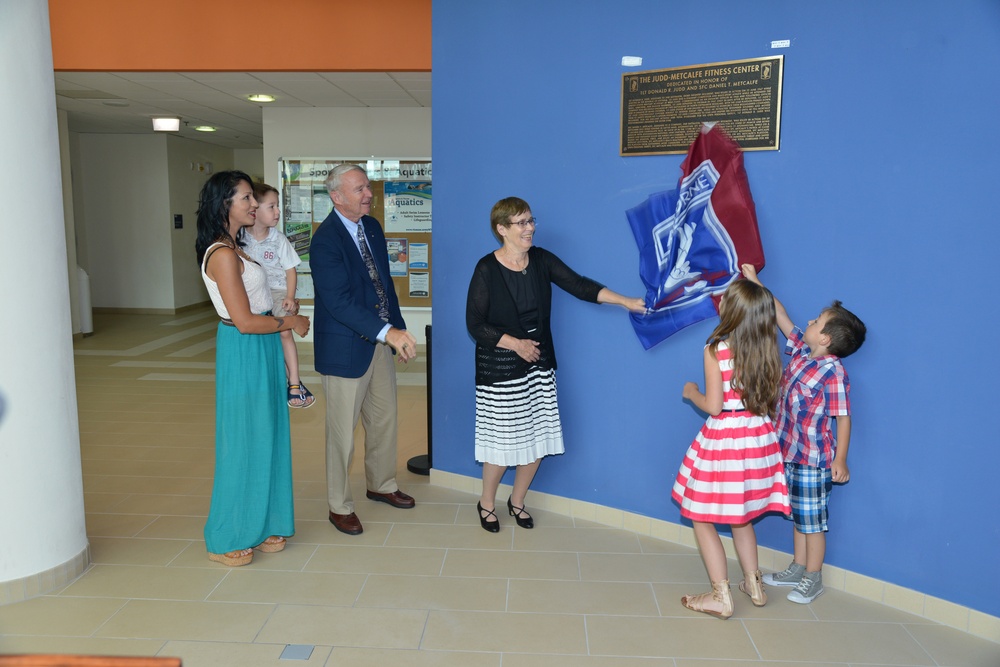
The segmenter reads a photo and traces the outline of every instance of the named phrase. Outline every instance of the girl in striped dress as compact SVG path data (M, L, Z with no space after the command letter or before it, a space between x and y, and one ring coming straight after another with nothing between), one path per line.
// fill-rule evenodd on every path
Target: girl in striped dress
M759 608L767 602L758 565L756 536L751 522L765 512L791 513L782 459L771 417L777 401L782 367L775 340L776 319L773 296L762 286L742 279L729 285L720 304L720 322L710 336L704 351L705 394L693 381L685 384L682 396L710 416L685 454L671 494L680 507L681 515L692 521L696 540L712 584L712 591L680 599L684 607L725 619L733 614L726 555L715 524L729 525L744 577L739 586Z

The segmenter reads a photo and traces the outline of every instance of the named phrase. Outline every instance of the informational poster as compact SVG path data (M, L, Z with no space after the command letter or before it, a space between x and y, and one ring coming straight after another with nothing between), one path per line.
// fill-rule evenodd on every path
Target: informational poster
M415 273L411 272L409 278L409 296L416 298L425 298L429 297L429 289L430 285L428 273Z
M432 209L432 184L427 181L387 181L384 185L384 192L385 228L387 232L431 232Z
M311 223L313 219L312 209L313 205L311 198L311 191L308 187L292 186L291 185L286 203L284 220L288 223Z
M427 243L411 243L409 246L409 269L429 269L429 252Z
M298 294L300 298L311 298L312 294L305 296L302 274L308 274L309 249L313 233L318 225L332 209L332 203L325 189L324 182L330 170L339 161L305 159L303 160L279 160L279 196L282 207L283 230L303 262L296 270L300 274Z
M393 277L405 277L408 273L408 242L406 238L387 238L386 241L389 259L390 273Z
M432 165L429 159L411 159L364 157L303 158L278 158L279 181L277 185L282 213L283 230L303 262L297 267L298 279L297 296L306 302L314 298L309 252L314 233L333 210L333 203L326 189L325 181L333 169L339 164L355 164L364 169L369 179L372 195L370 215L377 219L385 231L391 280L402 307L431 307L432 289L430 254L432 219Z
M300 299L313 299L315 295L311 273L304 273L299 270L297 272L297 280L296 297ZM301 266L297 268L301 269Z
M310 220L303 222L286 222L285 227L285 234L300 258L308 258L309 247L312 235L312 224Z
M333 203L326 189L325 185L316 186L314 185L312 189L312 197L313 221L321 221L325 219L333 209Z

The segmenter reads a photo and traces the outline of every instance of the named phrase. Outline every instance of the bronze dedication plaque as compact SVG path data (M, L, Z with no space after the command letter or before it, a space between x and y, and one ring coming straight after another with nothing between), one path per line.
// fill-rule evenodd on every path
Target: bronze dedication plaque
M716 122L745 150L777 150L779 146L783 55L665 69L626 73L622 77L621 133L620 152L621 156L686 153L704 122Z

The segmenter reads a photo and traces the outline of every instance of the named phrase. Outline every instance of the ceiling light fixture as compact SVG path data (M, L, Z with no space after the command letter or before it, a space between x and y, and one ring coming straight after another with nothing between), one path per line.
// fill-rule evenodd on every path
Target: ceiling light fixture
M252 102L263 103L267 103L275 101L276 98L274 96L267 94L254 94L248 96L247 99Z
M152 120L154 131L164 132L171 131L179 131L180 119L175 117L167 118L158 118L154 117Z
M195 131L204 132L214 132L218 129L212 126L206 125L200 125L193 128Z

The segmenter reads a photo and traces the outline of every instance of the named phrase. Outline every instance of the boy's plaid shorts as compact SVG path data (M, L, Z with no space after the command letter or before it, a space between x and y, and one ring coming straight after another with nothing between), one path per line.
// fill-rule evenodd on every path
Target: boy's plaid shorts
M786 463L785 468L793 521L797 530L803 534L824 532L828 531L827 519L828 515L827 509L829 496L832 489L832 474L830 469L818 468L802 464Z

